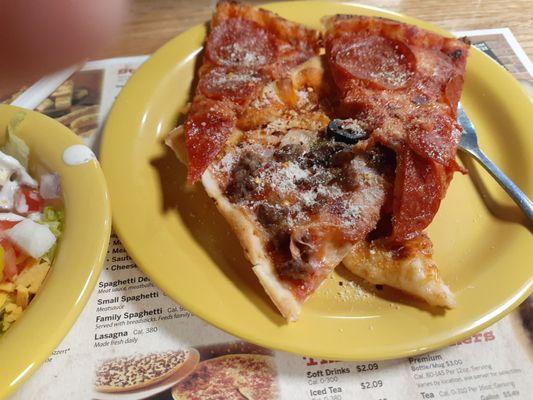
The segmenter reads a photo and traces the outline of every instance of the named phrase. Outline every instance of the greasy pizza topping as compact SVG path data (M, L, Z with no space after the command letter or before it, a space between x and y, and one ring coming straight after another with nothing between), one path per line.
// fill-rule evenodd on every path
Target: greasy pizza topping
M256 216L261 225L268 229L274 229L286 225L287 218L289 214L289 210L286 208L279 207L265 203L261 203L257 205L255 210Z
M247 100L256 90L262 82L264 78L255 70L251 70L241 69L233 71L229 71L224 68L217 67L212 69L206 74L202 78L199 83L198 88L206 97L218 100L228 99L237 103L241 104Z
M226 187L225 193L231 201L236 202L249 197L250 193L258 190L258 185L259 179L257 175L257 172L261 166L264 159L261 154L257 154L250 151L242 155L233 171L232 177Z
M185 130L188 159L188 168L187 183L192 184L199 180L206 168L217 156L230 136L231 131L236 127L240 129L249 122L256 125L253 116L241 117L249 104L269 81L286 77L292 68L319 53L320 49L320 34L316 31L285 20L268 11L231 1L219 1L211 22L211 30L205 44L205 55L202 66L199 71L200 77L192 107L195 112L189 114L188 120L197 118L196 114L209 115L205 102L206 99L218 102L220 107L232 110L235 115L230 119L224 118L220 131L208 129L194 122L185 125Z
M181 364L183 364L189 356L189 350L182 351L170 351L162 353L158 353L117 358L105 361L97 368L96 375L95 386L100 387L104 386L121 388L135 386L151 381L160 377Z
M209 59L217 65L234 68L251 68L256 69L272 62L276 54L275 37L268 31L254 21L232 18L223 21L213 28L206 46L206 53Z
M295 160L299 158L303 154L304 150L303 146L299 144L285 144L279 148L274 151L273 156L274 160L280 162L287 162Z
M413 26L379 18L341 16L332 18L328 23L329 28L326 37L326 52L332 75L339 92L339 99L344 115L356 119L369 134L370 140L394 150L399 161L396 173L393 206L393 239L397 241L406 240L420 233L432 220L439 206L454 171L461 170L454 159L461 132L456 120L456 109L462 88L468 45L465 41L440 36Z
M421 156L427 159L433 160L442 165L448 165L455 157L455 148L449 145L449 143L456 143L460 140L461 132L456 122L451 120L448 116L435 110L434 106L413 117L408 127L408 134L406 140L412 150Z
M388 182L392 182L394 180L397 163L396 158L396 153L392 150L384 146L377 144L366 150L366 155L368 159L369 166L379 172Z
M318 277L321 272L324 238L353 242L364 237L374 227L379 215L379 210L384 201L387 181L378 173L379 161L372 154L356 150L344 143L331 141L316 133L312 139L299 141L289 132L275 145L259 145L248 140L241 142L235 150L225 156L216 166L218 171L224 171L228 177L225 194L230 201L247 209L254 214L268 238L267 248L281 278L301 288L302 295L313 288L314 277ZM286 137L293 137L294 143L287 143Z
M306 298L336 263L324 256L334 248L341 258L345 247L364 237L376 225L381 207L385 200L388 184L390 168L381 165L391 159L380 155L379 146L375 146L375 151L368 151L362 143L355 146L333 140L325 134L325 129L329 120L322 110L316 96L301 94L314 92L303 88L294 89L300 99L296 109L286 110L258 128L245 131L226 151L220 159L211 165L211 169L224 189L223 193L230 202L244 209L256 219L263 231L266 249L280 279L287 283L298 298ZM270 104L277 104L279 94L269 94L268 86L259 97L260 102L249 107L268 108ZM351 129L358 122L351 120L342 123Z
M241 354L243 355L234 355L224 356L202 362L198 366L188 377L178 383L172 390L173 397L177 400L185 399L190 400L222 399L227 400L240 400L244 399L265 400L273 400L278 398L278 391L275 378L276 374L273 364L273 359L269 356Z
M378 88L395 89L407 86L414 74L416 60L409 48L401 42L383 36L358 34L345 34L335 40L330 51L330 57L335 60L335 66L346 75L359 79Z
M436 163L429 163L412 151L407 150L397 155L398 164L396 172L396 179L400 185L398 193L395 193L393 224L393 238L398 238L398 241L411 239L426 227L432 220L439 206L442 194L445 192L449 179L441 180L443 175L447 177L446 173L441 171L443 167Z
M206 102L204 106L197 112L193 109L185 124L187 151L189 165L187 178L189 183L198 180L211 161L218 153L231 134L235 119L235 113L221 102Z
M319 37L318 32L287 21L265 10L258 10L246 5L234 2L221 1L217 4L217 8L212 20L211 31L206 41L204 62L200 70L200 78L189 116L185 125L185 130L188 159L188 183L192 184L198 181L209 164L216 158L240 120L241 115L249 104L268 81L285 77L291 68L319 53ZM230 109L233 114L230 118L224 111L221 119L219 112L212 114L213 102L218 103L215 108ZM221 121L220 130L215 126L210 125L210 121Z

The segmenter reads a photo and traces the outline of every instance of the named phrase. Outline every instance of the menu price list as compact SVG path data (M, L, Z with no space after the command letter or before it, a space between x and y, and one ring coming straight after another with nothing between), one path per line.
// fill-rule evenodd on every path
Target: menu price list
M288 378L292 384L284 385L282 380L282 398L293 398L314 400L381 399L410 399L473 399L486 400L531 398L528 393L533 375L531 360L531 353L527 351L527 344L515 336L515 331L518 327L514 318L509 318L460 342L436 352L401 360L358 362L350 362L323 360L307 357L298 358L298 362L282 353L277 353L280 376Z
M340 362L325 360L317 360L305 357L307 367L319 366L323 367L319 369L311 369L306 371L306 376L309 387L309 398L315 400L339 400L343 399L343 386L346 386L347 380L352 384L354 377L359 383L359 389L376 392L383 388L384 384L382 379L374 379L377 375L373 374L371 379L367 376L360 375L368 371L373 371L376 373L379 369L378 362L345 366L339 366Z
M138 269L133 261L127 254L116 235L113 235L110 242L110 247L106 261L105 272L98 283L96 291L96 311L94 319L94 348L132 344L136 344L149 335L157 334L159 330L159 324L163 321L186 319L192 315L182 307L172 302Z
M410 367L413 372L413 378L421 390L420 394L422 399L441 398L453 398L457 399L470 398L477 398L485 400L494 399L520 398L521 392L513 378L514 374L522 374L522 368L505 368L501 369L496 365L483 359L466 361L460 358L452 359L444 359L442 355L436 354L428 356L409 359Z
M310 357L290 357L283 353L276 353L281 377L290 377L292 385L284 385L281 381L282 394L280 398L287 398L317 400L379 399L384 400L396 399L395 388L404 385L407 398L412 399L416 398L416 393L410 385L405 385L406 378L410 379L408 371L400 361L364 362L348 362L318 359ZM294 371L298 371L297 376Z

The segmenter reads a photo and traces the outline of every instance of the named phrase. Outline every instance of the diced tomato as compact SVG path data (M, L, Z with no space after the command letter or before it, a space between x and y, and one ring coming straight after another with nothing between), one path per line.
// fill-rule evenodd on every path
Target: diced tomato
M16 263L16 256L14 248L10 242L6 239L1 239L0 244L4 250L4 273L7 278L11 280L16 274L17 276L18 271Z
M0 223L0 232L2 232L11 228L19 222L21 221L11 221L1 220Z
M26 268L36 263L36 260L29 256L25 256L20 262L20 255L17 259L17 269L18 273L20 273Z
M43 208L44 202L42 198L37 190L26 187L21 187L15 195L15 207L18 212L25 213L41 212ZM27 204L27 211L19 208L19 204Z

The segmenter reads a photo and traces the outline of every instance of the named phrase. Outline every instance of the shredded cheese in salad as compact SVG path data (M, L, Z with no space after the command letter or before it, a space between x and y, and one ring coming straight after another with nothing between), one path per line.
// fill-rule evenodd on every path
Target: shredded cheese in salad
M57 209L60 204L59 177L53 174L42 174L38 181L28 173L30 150L23 140L15 134L24 117L24 113L19 113L11 120L6 129L4 137L0 137L0 336L4 333L20 316L38 291L50 268L54 255L58 240L61 235L63 223L63 212Z

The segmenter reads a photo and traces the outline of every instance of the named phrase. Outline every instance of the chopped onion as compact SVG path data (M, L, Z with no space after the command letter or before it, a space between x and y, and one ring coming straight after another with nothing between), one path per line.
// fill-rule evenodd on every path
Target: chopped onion
M60 177L56 174L46 174L41 176L40 181L40 194L43 199L55 199L60 197Z
M301 253L301 248L307 247L313 251L313 245L305 240L310 240L310 236L309 231L304 226L299 229L294 230L291 235L289 248L291 253L292 258L296 260L302 260Z
M35 222L29 219L25 219L10 229L5 231L5 235L16 245L25 252L35 259L38 259L47 253L56 242L56 238L47 226Z
M15 211L20 214L24 214L28 213L29 209L28 205L26 201L26 197L20 191L15 195L14 208L15 206Z

